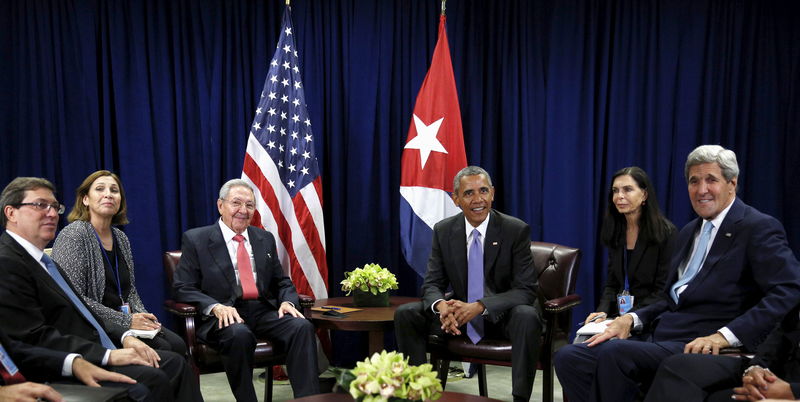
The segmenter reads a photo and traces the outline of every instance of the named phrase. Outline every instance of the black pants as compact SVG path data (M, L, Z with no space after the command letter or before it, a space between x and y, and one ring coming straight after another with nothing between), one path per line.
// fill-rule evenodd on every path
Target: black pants
M512 359L512 393L515 401L528 401L531 395L540 349L540 338L543 327L541 315L536 307L528 305L519 305L512 308L499 323L492 323L487 320L485 328L487 337L496 336L511 340L513 350ZM427 362L426 353L427 335L431 333L441 333L439 317L434 315L432 311L423 309L423 302L415 302L400 306L395 313L394 318L398 349L409 358L409 364L418 365Z
M288 315L278 318L278 312L261 301L238 301L235 306L244 323L231 325L221 329L217 328L218 320L214 317L203 324L212 326L208 328L208 339L201 339L221 352L223 359L223 363L230 386L237 401L257 401L252 382L252 375L254 363L254 353L257 336L269 339L277 349L286 352L287 373L296 398L320 393L314 324L304 318L296 318Z

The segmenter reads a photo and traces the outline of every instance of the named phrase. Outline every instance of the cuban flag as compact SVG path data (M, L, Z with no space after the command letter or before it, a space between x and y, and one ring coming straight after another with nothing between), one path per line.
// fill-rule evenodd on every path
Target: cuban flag
M446 17L441 14L438 32L438 38L430 68L423 82L417 98L401 160L400 203L400 228L401 247L407 262L420 276L424 277L431 246L434 223L460 212L450 197L453 190L453 179L457 172L467 166L459 104L446 31Z

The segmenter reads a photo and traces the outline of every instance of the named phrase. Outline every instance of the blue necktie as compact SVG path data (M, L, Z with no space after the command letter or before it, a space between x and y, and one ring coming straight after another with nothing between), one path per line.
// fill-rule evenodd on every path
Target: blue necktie
M671 288L671 298L677 303L679 298L677 292L678 289L692 280L699 270L705 257L712 230L714 226L709 220L704 225L697 246L686 267L683 275Z
M468 288L467 293L468 302L475 302L484 296L484 273L483 254L480 242L481 233L475 228L472 232L472 241L469 248L468 255ZM467 334L474 344L478 343L484 335L484 320L482 315L478 315L469 322L467 326Z
M45 265L49 274L64 292L73 304L97 331L103 346L108 349L116 349L114 344L101 326L94 317L88 310L83 302L78 297L67 283L57 268L56 265L47 254L43 254L41 260Z

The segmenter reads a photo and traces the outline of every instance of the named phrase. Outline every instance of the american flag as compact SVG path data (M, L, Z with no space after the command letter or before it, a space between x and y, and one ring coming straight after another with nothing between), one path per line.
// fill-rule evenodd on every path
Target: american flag
M311 123L307 110L289 7L287 6L283 16L282 29L275 53L269 65L269 70L249 134L241 179L249 181L256 191L257 209L252 223L275 234L279 257L285 271L289 274L300 293L313 295L317 298L327 298L327 268L324 224L322 206L322 184L314 147L314 140Z

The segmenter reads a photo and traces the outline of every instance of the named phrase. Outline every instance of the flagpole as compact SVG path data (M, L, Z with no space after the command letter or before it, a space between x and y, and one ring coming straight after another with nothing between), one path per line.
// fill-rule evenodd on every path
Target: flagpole
M286 0L285 2L286 6L290 6L290 0Z
M442 0L441 3L441 15L443 16L445 15L446 5L446 0ZM289 0L287 0L288 3Z

